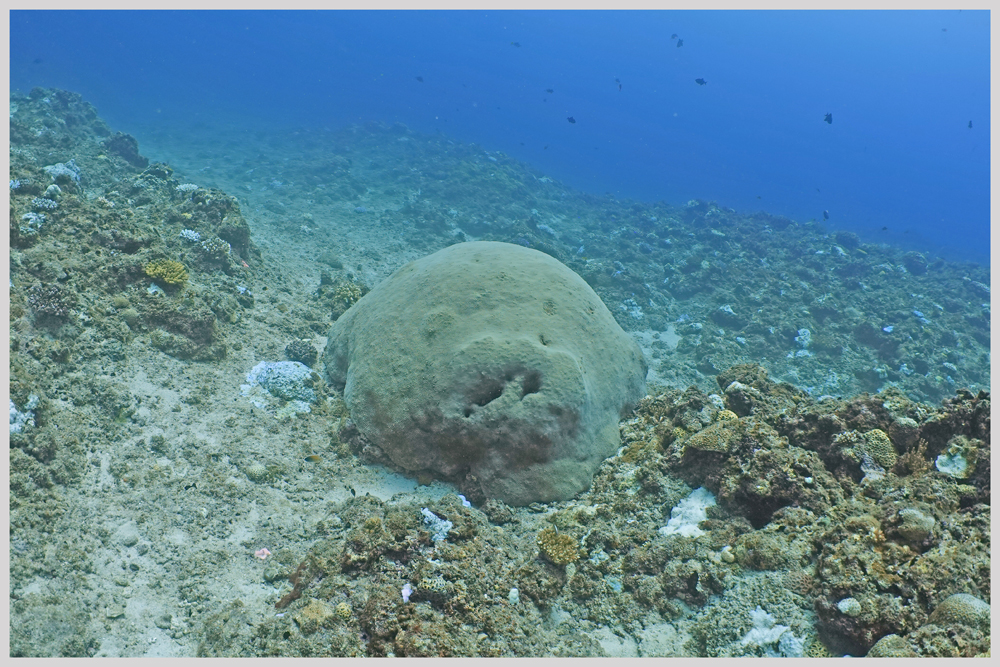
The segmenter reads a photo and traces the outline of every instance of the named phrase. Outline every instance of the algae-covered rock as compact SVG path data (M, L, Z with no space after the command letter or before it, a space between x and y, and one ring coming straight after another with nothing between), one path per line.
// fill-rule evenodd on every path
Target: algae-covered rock
M621 330L606 307L583 279L547 254L510 244L479 242L455 245L405 265L351 307L331 328L324 361L331 381L344 390L344 398L361 433L378 445L399 466L410 471L430 471L458 481L470 474L484 494L514 505L565 499L589 487L594 470L619 447L618 418L643 395L647 365L637 344Z

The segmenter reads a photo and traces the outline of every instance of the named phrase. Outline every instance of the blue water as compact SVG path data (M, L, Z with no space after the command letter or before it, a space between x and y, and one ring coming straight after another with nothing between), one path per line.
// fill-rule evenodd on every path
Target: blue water
M113 128L140 133L142 127L198 124L264 128L306 126L334 128L359 121L382 120L503 151L572 186L594 193L680 204L698 197L743 211L763 210L801 220L829 218L828 228L854 230L866 241L883 240L957 258L989 262L989 12L950 11L363 12L124 12L11 11L11 87L26 93L34 86L54 86L81 93Z

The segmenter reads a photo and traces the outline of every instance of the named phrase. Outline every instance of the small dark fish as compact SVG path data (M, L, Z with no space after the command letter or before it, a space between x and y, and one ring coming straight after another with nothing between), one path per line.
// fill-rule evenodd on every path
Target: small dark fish
M968 124L968 128L971 129L972 129L973 125L971 119Z
M510 44L515 47L520 48L521 46L519 42L511 42Z
M942 32L947 32L947 28L942 28Z
M673 34L672 34L670 38L671 40L679 38L677 37L679 36L675 33Z
M829 124L832 124L833 120L832 117L832 113L827 113L824 117L824 121Z
M33 64L38 65L38 64L42 64L43 60L41 58L37 58L33 60Z
M567 119L569 123L574 124L576 123L575 118L571 116L572 117L568 117Z
M319 462L322 460L321 456L314 454L305 457L305 461L314 463Z
M550 94L554 93L554 89L548 88L550 89L545 89L545 92Z
M880 230L884 232L888 230L887 226L883 226Z
M759 199L761 199L761 196L758 195L756 198Z
M824 210L823 212L823 216L824 220L829 220L829 212L828 210Z
M676 46L679 48L679 47L683 46L683 39L678 39Z
M423 83L424 81L423 77L421 76L417 76L415 77L417 81Z
M707 81L702 78L695 79L695 81L698 85L706 85L707 83Z
M354 488L350 486L345 487L348 489L352 496L352 497L356 497L356 492Z
M548 149L548 145L545 145L543 148L543 150L547 150Z

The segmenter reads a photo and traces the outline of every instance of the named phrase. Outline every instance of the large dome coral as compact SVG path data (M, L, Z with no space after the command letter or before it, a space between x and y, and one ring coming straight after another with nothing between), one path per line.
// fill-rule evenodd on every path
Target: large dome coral
M331 328L324 361L331 381L341 389L359 431L381 448L398 466L477 486L486 495L514 505L565 499L589 487L598 464L619 447L618 420L644 393L647 365L637 344L618 325L594 291L576 273L545 253L502 242L460 243L403 266L354 305Z

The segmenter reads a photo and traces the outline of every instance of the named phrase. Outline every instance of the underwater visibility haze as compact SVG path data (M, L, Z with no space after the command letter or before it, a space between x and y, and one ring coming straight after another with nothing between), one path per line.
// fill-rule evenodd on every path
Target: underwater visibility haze
M10 15L10 492L11 656L988 656L990 637L990 16L981 11L475 11L11 11Z
M25 92L37 85L53 85L82 93L116 127L133 133L142 127L200 123L237 129L332 127L370 120L404 123L412 129L498 149L588 192L679 204L696 197L745 211L762 210L799 220L818 219L829 210L830 228L851 230L872 241L912 242L985 263L989 214L989 13L957 11L897 11L377 12L13 12L11 16L11 86Z

